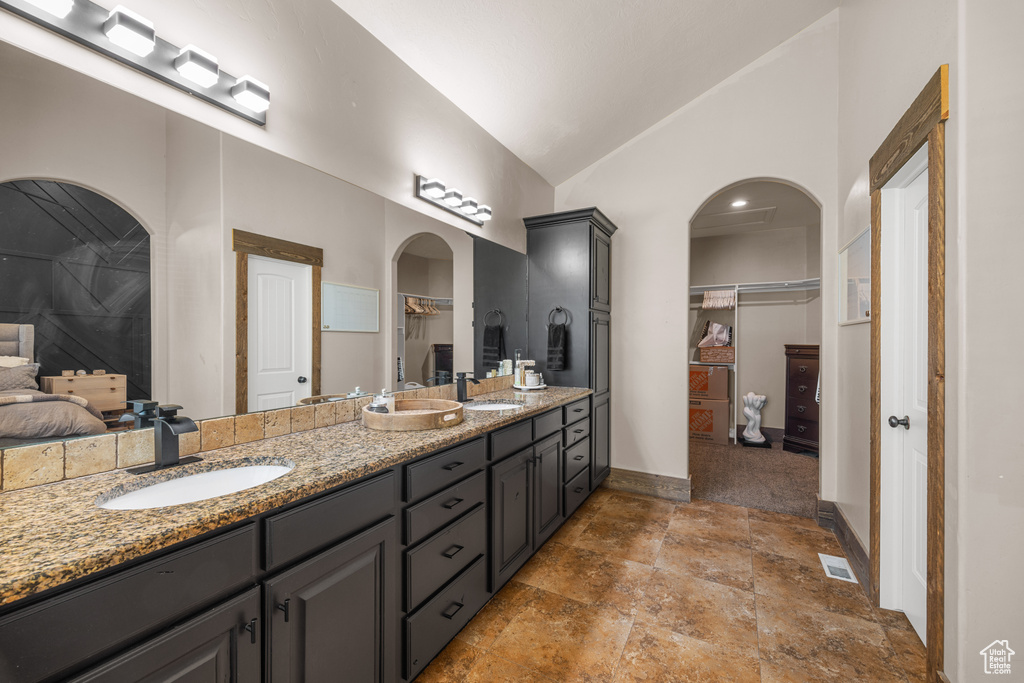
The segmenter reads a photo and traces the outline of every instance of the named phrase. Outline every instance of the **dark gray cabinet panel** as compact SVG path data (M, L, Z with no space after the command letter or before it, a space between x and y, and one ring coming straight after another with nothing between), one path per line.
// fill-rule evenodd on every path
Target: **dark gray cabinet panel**
M522 449L532 443L533 437L533 431L532 420L528 419L516 424L493 432L490 437L491 443L491 451L490 456L493 461L497 461Z
M158 631L208 605L254 583L256 574L257 536L254 524L251 524L100 580L0 618L0 681L11 683L49 680L115 653L121 648Z
M71 683L116 683L170 681L185 683L261 683L262 625L260 619L260 588L254 587L241 595L218 606L177 627L74 679Z
M478 557L486 553L487 537L487 523L486 506L480 503L474 511L440 531L423 543L405 553L405 605L407 610L411 611Z
M534 453L531 447L491 467L492 542L494 583L491 587L495 590L507 581L528 559L532 551L531 463Z
M592 241L591 256L592 260L591 273L591 291L592 297L591 308L606 311L611 311L611 250L610 237L598 228L593 228L592 233Z
M397 633L395 629L396 544L397 528L392 518L266 581L264 615L268 628L267 670L269 683L327 683L342 680L354 683L380 683L394 681Z
M582 471L589 469L591 458L591 447L589 439L584 438L583 440L570 447L564 448L564 471L563 475L566 481L570 480ZM566 515L570 514L567 509Z
M437 494L405 510L405 543L410 544L416 543L486 500L486 473L481 471L476 475Z
M590 398L588 397L564 406L564 424L570 424L582 419L590 415Z
M597 397L610 391L610 345L611 335L610 330L611 322L610 317L607 313L592 312L591 317L591 371L590 386L594 391Z
M506 358L514 358L514 349L526 351L528 342L527 335L527 259L526 255L479 237L474 237L474 368L477 377L484 377L488 369L483 366L482 345L485 315L491 310L498 309L502 312ZM497 324L498 318L495 314L486 318L492 324Z
M561 503L562 495L562 437L560 432L534 445L533 476L535 510L534 517L534 550L538 549L557 529L563 520Z
M561 429L563 425L563 413L560 408L548 412L533 418L534 429L533 430L533 440L538 440L550 435Z
M563 430L564 434L564 446L569 447L585 439L589 436L591 429L591 420L585 418L568 426Z
M483 468L486 463L486 440L481 438L466 444L460 445L406 466L405 473L406 490L405 501L414 501L443 489L453 483Z
M579 473L564 486L564 497L565 513L568 518L582 503L588 496L590 491L589 482L589 473L585 470Z
M593 445L593 465L592 490L610 473L610 398L607 396L599 401L595 398L593 409L592 441Z

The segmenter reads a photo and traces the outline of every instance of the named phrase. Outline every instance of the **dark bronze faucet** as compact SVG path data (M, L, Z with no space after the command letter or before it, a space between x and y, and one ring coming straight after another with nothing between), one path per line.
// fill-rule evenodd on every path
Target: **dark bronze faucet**
M471 374L473 373L461 372L456 373L457 397L458 402L463 403L471 401L467 396L467 381L471 381L475 384L479 384L479 380L471 377L467 377L467 374Z
M154 464L127 470L135 475L201 460L198 456L179 457L180 450L179 437L183 434L198 431L198 427L191 418L176 415L182 407L178 405L156 405L153 419L154 437Z

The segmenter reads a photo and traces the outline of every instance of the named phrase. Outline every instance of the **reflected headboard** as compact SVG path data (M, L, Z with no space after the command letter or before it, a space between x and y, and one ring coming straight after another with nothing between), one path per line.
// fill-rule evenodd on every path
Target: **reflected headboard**
M0 324L0 355L9 356L16 356L28 358L30 362L34 362L34 326L27 324Z

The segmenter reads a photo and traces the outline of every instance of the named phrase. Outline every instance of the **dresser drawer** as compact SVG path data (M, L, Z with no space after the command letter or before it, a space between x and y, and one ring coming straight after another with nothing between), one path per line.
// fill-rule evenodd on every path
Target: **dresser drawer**
M589 438L585 438L571 447L566 448L563 452L564 462L564 478L567 482L577 475L580 471L588 468L591 460L590 453L590 442Z
M258 540L255 525L251 524L97 581L0 618L0 680L9 683L50 679L81 663L118 650L130 642L168 627L176 621L255 582Z
M817 375L813 379L799 378L791 378L787 386L787 393L789 397L813 402L817 391Z
M410 545L426 537L485 500L486 490L486 473L482 471L476 475L437 494L405 510L405 544Z
M590 415L590 401L589 397L564 406L564 424L570 424Z
M405 553L405 609L411 611L485 552L487 539L486 506L481 504L471 513L438 532L423 543Z
M469 475L483 468L486 463L486 445L484 439L478 439L473 442L455 447L407 466L405 470L406 500L413 501L432 494Z
M397 478L394 472L388 472L377 477L268 518L265 523L266 552L265 569L274 569L352 535L395 513L397 508Z
M570 516L583 502L589 496L589 472L585 470L578 474L564 486L564 495L565 513L566 517Z
M810 385L812 393L816 391L819 372L819 360L810 358L787 358L788 370L788 383L792 388L799 384Z
M786 421L786 436L809 442L817 443L819 439L819 426L817 421L806 420L792 417L788 417Z
M46 393L78 396L87 400L92 406L101 411L121 410L125 408L126 390L126 375L88 375L72 377L41 377L41 388Z
M806 420L819 421L819 407L813 396L806 396L796 397L791 396L787 398L787 417L792 417Z
M491 460L496 461L517 452L530 445L533 440L533 421L528 419L522 422L493 432L490 437L491 441Z
M588 437L590 433L591 426L589 417L567 426L564 430L564 445L568 447Z
M533 431L533 441L539 440L556 432L562 428L563 424L563 414L560 408L548 412L533 419L534 428Z
M486 557L480 557L444 590L405 620L405 676L407 680L413 679L475 615L488 599L486 564Z

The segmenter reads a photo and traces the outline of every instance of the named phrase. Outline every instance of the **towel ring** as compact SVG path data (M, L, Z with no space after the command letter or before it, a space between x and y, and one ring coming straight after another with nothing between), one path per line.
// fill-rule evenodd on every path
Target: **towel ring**
M556 324L555 321L559 312L565 316L565 320L563 324L567 326L571 324L571 316L568 310L560 306L557 306L549 312L548 321L549 326Z
M498 309L493 309L485 313L483 321L485 326L489 325L488 324L488 317L493 314L497 314L499 321L498 326L504 326L504 317L502 312Z

